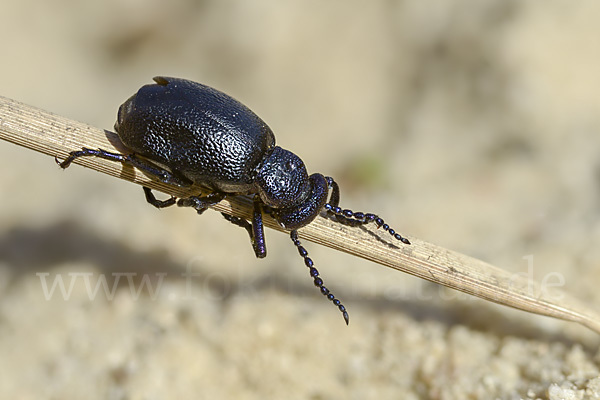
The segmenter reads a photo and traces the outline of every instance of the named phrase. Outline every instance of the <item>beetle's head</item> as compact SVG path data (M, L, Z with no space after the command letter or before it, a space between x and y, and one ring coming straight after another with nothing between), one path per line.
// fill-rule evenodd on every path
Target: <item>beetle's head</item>
M287 208L298 204L304 201L310 194L310 183L304 162L297 155L278 146L276 146L266 158L259 169L256 179L259 194L262 201L267 205L274 208Z

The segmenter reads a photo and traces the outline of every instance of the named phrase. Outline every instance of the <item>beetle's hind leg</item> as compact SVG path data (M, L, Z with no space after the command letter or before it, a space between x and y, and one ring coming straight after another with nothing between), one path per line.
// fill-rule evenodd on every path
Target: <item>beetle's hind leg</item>
M310 276L314 279L314 285L319 288L322 294L336 306L342 314L347 326L349 322L349 315L344 305L330 292L328 288L324 286L324 282L320 276L318 271L314 266L312 259L308 255L308 253L299 240L298 235L296 230L292 230L290 233L290 237L297 248L300 255L303 257L305 264L309 269Z
M111 152L101 149L92 149L83 147L82 150L70 152L67 158L60 162L55 157L55 160L60 167L64 169L70 166L70 165L76 158L93 156L133 166L141 171L158 178L161 182L182 187L188 187L192 185L192 182L186 178L176 173L171 172L155 164L148 160L142 158L134 153L126 155Z
M330 177L326 177L329 186L332 190L329 202L324 206L328 213L334 215L339 222L353 226L365 224L372 222L376 224L378 228L382 228L395 238L405 244L410 244L409 240L402 236L389 226L383 219L376 215L371 213L355 212L348 209L343 209L338 206L340 197L338 184Z
M125 162L125 156L121 154L117 153L113 153L100 149L92 149L83 147L82 150L70 152L68 156L60 163L55 156L55 160L61 168L66 169L75 159L86 156L93 156L113 161L121 162Z

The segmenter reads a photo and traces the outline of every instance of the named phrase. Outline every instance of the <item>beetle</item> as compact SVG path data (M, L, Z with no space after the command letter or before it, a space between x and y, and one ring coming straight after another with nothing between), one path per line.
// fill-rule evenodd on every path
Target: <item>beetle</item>
M149 188L143 187L147 202L157 208L165 208L176 204L181 207L193 207L200 215L209 207L229 196L249 195L253 197L253 215L251 221L223 213L224 218L248 232L256 257L263 258L267 255L262 217L268 213L285 229L290 231L290 237L308 269L315 285L339 309L348 325L349 316L345 307L324 284L312 260L298 238L297 230L313 221L323 210L340 223L353 226L372 223L403 243L409 245L409 240L399 234L375 214L339 208L340 188L333 178L317 173L309 175L303 162L297 155L276 145L273 131L254 112L233 98L211 87L184 79L165 77L154 77L154 84L145 85L119 107L115 129L122 143L131 152L127 154L115 153L100 149L83 148L72 152L62 162L56 161L64 170L78 157L94 156L133 166L165 183L185 187L197 184L210 190L206 195L158 200Z

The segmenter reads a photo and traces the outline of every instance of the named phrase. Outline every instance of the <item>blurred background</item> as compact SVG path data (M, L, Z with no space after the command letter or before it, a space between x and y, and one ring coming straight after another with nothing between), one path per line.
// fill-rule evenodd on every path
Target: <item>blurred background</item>
M381 214L396 230L488 261L494 265L541 280L551 275L562 279L564 290L593 305L600 305L600 223L600 113L600 3L593 1L377 1L188 1L129 0L100 2L8 0L0 16L0 95L105 129L112 129L119 105L156 75L181 77L208 84L235 97L256 112L275 132L278 144L297 153L312 171L334 176L342 187L342 206ZM326 283L348 308L352 322L346 327L337 310L317 292L288 236L267 230L268 258L256 261L246 234L212 211L199 217L185 209L156 210L145 202L141 188L76 166L62 172L51 158L2 142L0 159L0 397L20 399L59 398L153 399L158 398L364 398L442 399L595 398L600 395L598 336L582 327L497 306L310 243L304 243Z

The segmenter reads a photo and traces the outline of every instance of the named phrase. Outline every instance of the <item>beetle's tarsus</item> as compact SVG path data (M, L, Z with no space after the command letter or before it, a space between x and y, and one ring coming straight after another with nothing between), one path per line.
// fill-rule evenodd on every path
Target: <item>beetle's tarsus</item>
M61 162L60 160L59 162L58 156L55 156L54 158L57 165L58 165L62 168L64 169L69 166L68 165L68 164L64 166L63 167L63 163L67 160L66 159Z
M58 160L58 156L55 156L55 162L63 169L68 168L73 161L77 158L85 156L97 156L101 157L100 153L112 154L99 149L97 150L87 148L83 147L82 150L70 152L69 154L62 162Z

